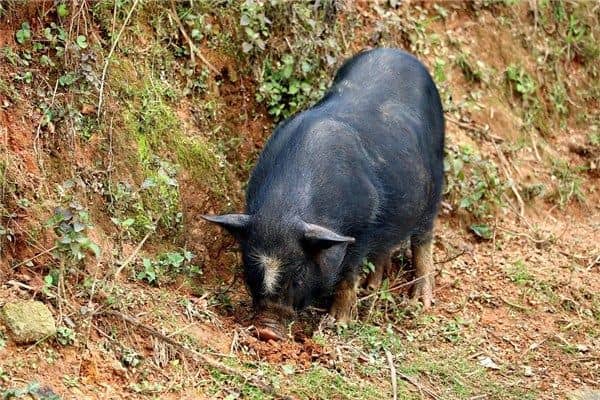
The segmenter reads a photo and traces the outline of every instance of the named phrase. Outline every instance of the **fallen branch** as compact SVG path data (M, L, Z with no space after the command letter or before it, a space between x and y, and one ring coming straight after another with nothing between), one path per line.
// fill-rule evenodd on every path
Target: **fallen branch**
M41 256L49 253L56 249L57 249L58 246L57 245L45 250L30 258L20 262L11 267L14 269L22 265L26 264L35 259Z
M118 277L121 272L137 255L153 231L151 229L144 237L129 256L116 271L115 274L115 278L119 278Z
M171 0L172 16L179 29L186 40L190 48L190 53L192 64L195 64L194 54L196 54L201 61L212 71L219 76L220 74L219 70L210 63L201 53L199 49L195 46L193 42L188 35L184 27L177 14L174 0Z
M500 296L500 299L508 305L514 308L524 311L531 311L531 309L525 306L518 304L512 302L502 296Z
M503 142L504 140L503 138L495 135L490 132L488 127L481 126L474 123L468 123L457 120L447 115L444 118L448 121L464 129L477 133L485 133L484 138L485 136L489 137L490 141L494 143L497 142Z
M496 151L501 162L501 168L513 193L514 194L519 206L519 214L522 219L526 218L525 217L525 204L516 187L515 182L510 173L508 161L502 152L496 144L497 143L493 143Z
M32 287L23 283L14 280L10 280L6 282L7 285L11 285L12 286L21 288L26 290L33 291L35 292L36 290Z
M412 280L392 287L385 290L382 289L372 293L357 300L359 301L363 301L372 297L380 293L381 292L391 292L401 288L409 286L424 279L429 276L435 274L435 271L434 271L417 278L416 278Z
M398 373L398 377L399 376L404 380L408 382L417 388L421 396L421 398L425 398L424 397L423 393L427 394L430 397L435 400L439 400L438 399L437 395L427 388L422 385L416 380L412 377L408 375L402 373Z
M385 352L390 369L391 381L393 393L393 400L397 400L397 382L396 369L393 361L392 354L386 348Z
M434 264L443 264L454 260L455 259L456 259L467 253L467 251L463 250L463 251L456 254L450 257L440 261L434 262Z
M171 338L163 334L154 328L137 321L137 320L120 312L108 310L95 314L100 315L114 316L121 319L127 323L134 326L172 346L196 360L201 362L228 375L240 377L243 381L278 399L293 399L293 397L278 394L272 386L255 377L247 375L240 371L226 365L208 355L200 353L187 347Z
M595 260L590 263L587 267L587 270L588 272L591 271L592 267L596 266L594 265L600 264L600 255L598 255Z

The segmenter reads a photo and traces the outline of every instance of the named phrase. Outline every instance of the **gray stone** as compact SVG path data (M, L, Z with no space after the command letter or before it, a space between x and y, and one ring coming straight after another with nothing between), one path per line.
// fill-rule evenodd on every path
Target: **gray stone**
M46 305L38 301L17 301L5 304L0 315L10 331L15 342L20 343L31 343L56 334L56 327L54 319L50 311Z

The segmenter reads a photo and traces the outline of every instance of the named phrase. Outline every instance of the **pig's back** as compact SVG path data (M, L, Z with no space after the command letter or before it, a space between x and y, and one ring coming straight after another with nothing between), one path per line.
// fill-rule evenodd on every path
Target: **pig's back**
M249 182L247 196L248 213L293 212L309 222L320 223L341 233L360 237L362 231L367 236L384 235L388 241L408 235L417 226L434 216L443 183L443 115L438 93L426 69L417 59L402 51L393 49L378 49L359 54L345 64L338 72L331 88L321 101L313 107L287 120L278 127L264 149Z

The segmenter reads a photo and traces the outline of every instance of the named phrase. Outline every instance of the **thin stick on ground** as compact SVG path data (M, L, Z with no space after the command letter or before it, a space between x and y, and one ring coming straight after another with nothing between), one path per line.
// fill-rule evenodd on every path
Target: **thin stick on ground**
M215 67L203 56L199 50L194 44L188 35L184 27L177 14L174 0L171 0L172 16L179 29L187 42L190 48L190 55L192 64L195 64L195 60L194 55L197 55L200 60L212 71L219 76L220 74L219 70Z
M523 200L517 188L516 189L515 181L510 173L508 161L500 149L495 142L492 142L500 160L500 165L503 172L507 180L507 182L517 201L519 206L519 214L521 218L525 218L525 205Z
M248 375L240 371L226 365L208 355L200 353L187 347L171 338L163 334L154 328L146 325L129 316L117 311L112 311L108 310L95 315L104 315L113 316L121 319L127 323L136 327L153 336L178 349L192 358L220 371L225 374L241 378L243 381L278 399L294 399L291 397L282 395L277 393L274 388L270 385L253 376Z
M12 266L12 270L20 266L28 263L32 261L37 258L49 253L56 249L57 249L58 245L56 245L52 247L43 251L28 259L22 261Z
M115 279L118 278L118 277L123 269L130 264L137 255L153 231L151 229L143 238L138 244L134 250L129 256L116 271L115 274Z
M420 394L422 399L424 399L424 393L428 395L430 397L435 400L439 399L436 394L432 392L432 391L420 384L417 380L410 376L402 373L398 373L398 376L404 380L408 382L417 388Z
M397 400L397 380L396 369L393 360L392 355L389 350L386 349L385 352L390 369L391 381L393 393L393 400Z
M359 301L363 301L368 299L379 294L381 292L391 292L399 289L405 287L409 286L424 279L429 276L435 274L435 272L431 272L429 273L424 275L407 282L400 284L394 286L388 289L383 290L383 289L379 290L361 298L357 300Z
M464 250L460 252L443 260L434 262L434 264L438 265L439 264L444 264L448 262L452 261L458 258L467 253L467 252L468 251Z
M103 100L103 93L106 75L111 58L123 32L129 21L139 1L140 0L135 0L131 8L125 19L125 20L112 44L111 48L105 62L101 77L100 83L100 87L99 98L97 109L97 118L100 118L101 109Z

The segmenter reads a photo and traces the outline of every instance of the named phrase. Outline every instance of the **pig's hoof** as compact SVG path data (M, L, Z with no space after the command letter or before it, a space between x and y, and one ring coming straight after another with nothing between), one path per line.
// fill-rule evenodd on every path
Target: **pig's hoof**
M342 304L334 303L330 310L330 315L334 318L336 325L341 326L347 326L351 319L352 304Z
M434 301L433 296L433 286L434 286L432 277L427 277L422 280L415 283L412 289L411 296L411 303L416 304L420 300L423 305L423 309L426 310L430 308Z
M366 286L368 290L373 292L378 290L381 286L382 280L381 274L377 274L376 272L370 272L367 278L367 284Z

